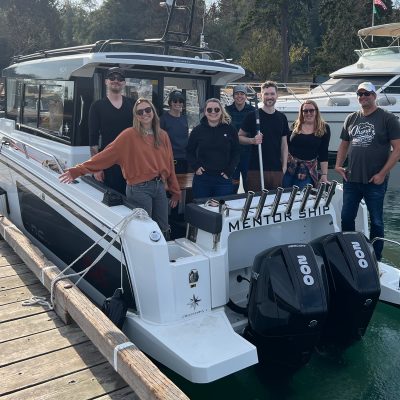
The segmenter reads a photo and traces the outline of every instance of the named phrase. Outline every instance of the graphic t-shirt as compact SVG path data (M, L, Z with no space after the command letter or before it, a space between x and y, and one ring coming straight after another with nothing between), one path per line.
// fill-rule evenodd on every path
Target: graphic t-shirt
M348 181L366 184L370 178L381 170L390 155L391 147L390 140L400 139L400 124L398 119L394 114L379 108L371 114L365 117L360 111L350 114L346 119L341 134L341 139L350 142L350 146L348 156Z

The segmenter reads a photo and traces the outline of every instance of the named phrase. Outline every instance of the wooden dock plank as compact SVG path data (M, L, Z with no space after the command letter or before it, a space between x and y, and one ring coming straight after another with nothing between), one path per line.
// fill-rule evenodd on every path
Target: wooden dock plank
M0 256L0 267L16 264L18 264L22 263L22 262L21 258L17 255L16 256L15 251L13 254L6 256Z
M27 273L31 273L31 272L27 266L23 263L19 264L4 266L0 269L0 279L3 278L18 275Z
M126 383L113 370L109 363L106 363L63 377L56 379L7 395L2 396L2 400L30 400L37 399L46 400L63 399L74 400L93 399L100 396L126 387Z
M64 325L64 324L54 311L49 311L43 313L28 317L7 322L0 324L0 343L13 340L34 334L51 330Z
M61 349L70 347L74 345L88 341L88 338L76 324L71 324L55 329L24 337L14 340L11 342L5 342L0 344L0 351L1 357L0 362L0 366L3 366L20 361Z
M49 293L45 287L43 287L41 283L37 283L31 285L17 288L0 291L0 306L13 303L20 302L27 300L34 296L39 296L48 298L50 297Z
M98 400L139 400L139 398L127 385L127 387L97 398L95 399Z
M41 383L62 377L107 362L92 343L88 342L36 357L20 362L9 365L0 369L0 382L3 382L0 386L0 396L6 394L31 387Z
M35 275L30 273L26 273L28 274L23 274L19 276L18 275L14 276L7 277L0 279L0 291L19 287L28 286L35 283L39 282L39 281Z
M48 311L48 307L40 305L23 306L21 302L16 302L4 305L3 305L1 309L1 322L3 323L38 314L44 313Z

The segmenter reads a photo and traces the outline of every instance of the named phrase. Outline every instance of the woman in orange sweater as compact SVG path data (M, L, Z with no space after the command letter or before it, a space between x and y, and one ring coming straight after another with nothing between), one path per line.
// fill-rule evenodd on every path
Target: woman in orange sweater
M160 128L159 119L153 104L148 100L140 97L135 104L133 111L134 116L133 127L126 129L119 134L117 138L102 151L87 161L67 170L59 178L62 183L70 183L76 178L85 174L91 174L116 164L120 166L124 177L127 183L126 192L127 199L136 207L144 209L158 224L163 234L169 230L168 219L168 201L165 190L165 183L171 195L169 203L172 208L176 207L180 197L180 188L174 171L172 147L167 133Z

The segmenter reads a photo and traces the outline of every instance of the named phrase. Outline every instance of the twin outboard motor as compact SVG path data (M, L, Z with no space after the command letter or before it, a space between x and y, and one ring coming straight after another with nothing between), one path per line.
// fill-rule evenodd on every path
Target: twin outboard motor
M323 257L329 288L329 314L324 326L321 339L322 343L327 344L331 343L347 345L363 336L371 318L380 294L380 286L378 266L372 246L361 232L340 232L323 236L310 243L317 255Z
M271 362L293 368L297 368L307 363L318 340L328 312L327 296L321 270L321 262L317 260L310 245L306 244L290 244L275 247L258 254L255 258L252 272L248 310L249 324L244 334L247 340L256 345L260 362Z

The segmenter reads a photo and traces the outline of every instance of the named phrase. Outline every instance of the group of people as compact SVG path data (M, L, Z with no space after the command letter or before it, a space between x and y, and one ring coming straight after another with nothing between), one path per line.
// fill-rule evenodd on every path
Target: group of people
M247 87L239 84L233 88L233 103L225 108L218 98L207 99L204 106L204 115L199 124L189 133L187 118L183 113L185 99L182 91L172 91L168 98L169 110L163 113L160 119L152 102L141 97L134 103L122 95L125 85L124 71L116 67L109 69L106 78L107 97L94 103L89 112L89 128L91 159L68 170L60 176L61 182L69 183L81 175L90 174L126 196L133 206L145 209L164 233L168 233L168 206L175 208L181 195L176 173L194 172L192 190L194 198L207 198L237 193L241 174L244 190L261 190L261 169L266 190L297 185L300 189L309 184L317 187L320 182L328 182L328 150L330 138L330 127L323 120L317 104L310 99L302 103L297 117L290 130L286 116L274 108L279 94L276 82L268 81L261 86L262 108L255 108L247 103ZM342 214L342 231L355 230L355 220L360 200L365 200L371 218L371 238L384 236L383 205L389 172L400 158L400 125L396 116L376 106L376 90L372 83L364 82L356 89L361 110L348 116L344 124L335 169L343 177L344 191ZM374 245L377 258L381 258L383 243L378 241ZM348 158L348 168L342 168Z

